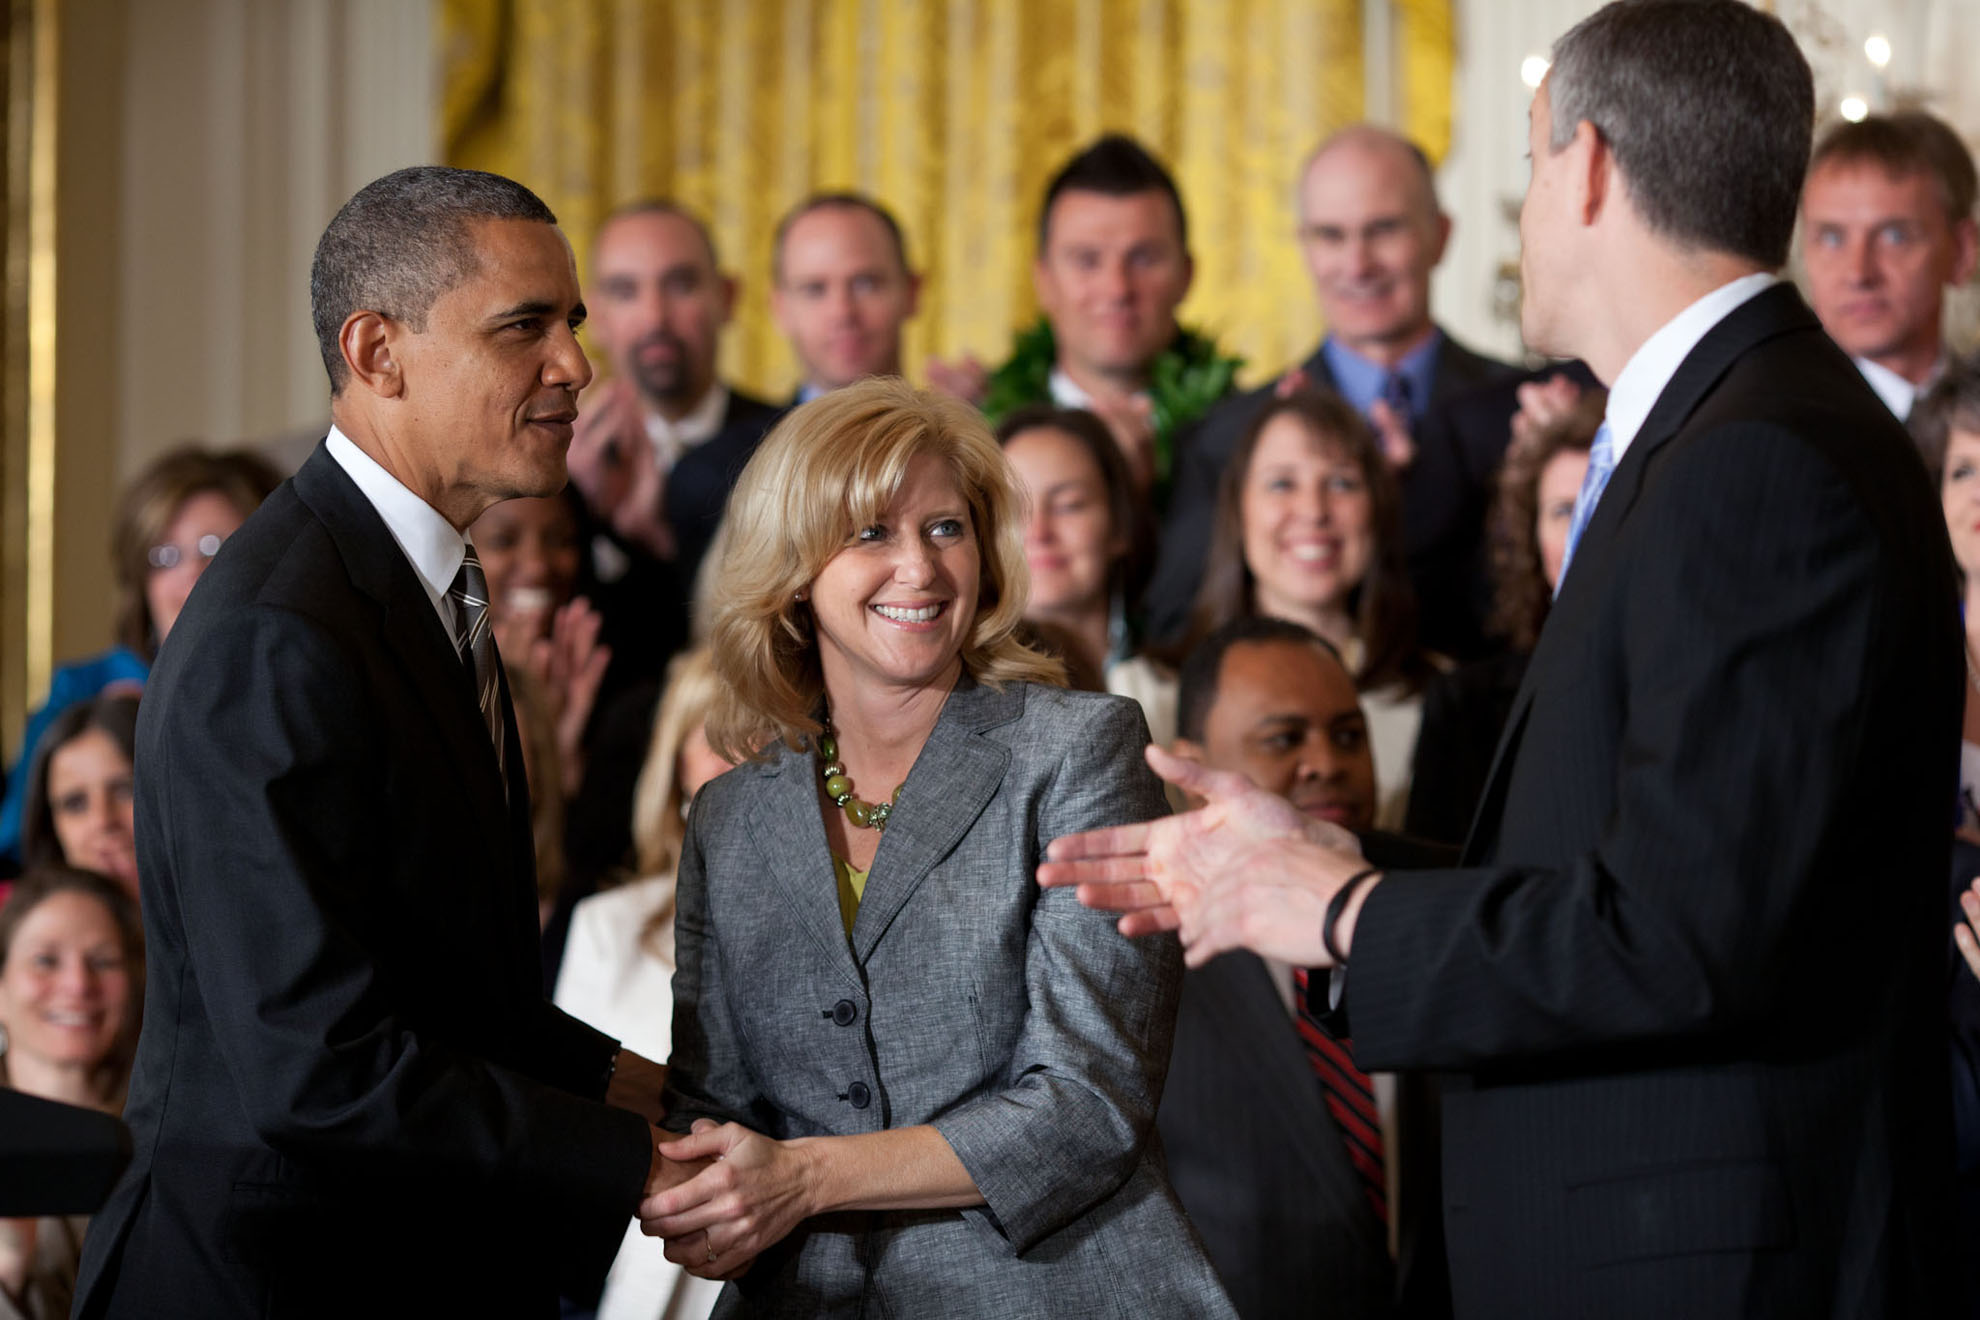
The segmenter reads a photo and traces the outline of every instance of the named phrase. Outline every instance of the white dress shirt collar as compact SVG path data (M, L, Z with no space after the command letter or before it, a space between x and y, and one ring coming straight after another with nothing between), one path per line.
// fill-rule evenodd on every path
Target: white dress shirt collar
M1048 377L1048 387L1053 403L1063 409L1092 409L1093 397L1061 369L1055 366Z
M447 595L464 559L467 540L437 510L413 492L333 425L326 440L326 448L377 512L417 574L442 623L453 634L453 606Z
M730 398L730 390L718 380L710 388L692 410L677 421L670 421L657 413L646 413L647 432L662 472L668 471L686 451L713 437L722 428Z
M1750 299L1780 281L1773 273L1759 272L1733 280L1698 299L1652 334L1629 359L1611 386L1606 414L1614 445L1614 459L1619 463L1683 361L1713 327Z
M1907 420L1917 398L1930 388L1944 371L1946 359L1942 353L1924 382L1915 384L1898 373L1868 358L1857 357L1852 360L1873 390L1900 422Z
M1055 366L1048 377L1048 389L1053 405L1063 409L1094 410L1094 397L1061 369ZM1136 391L1136 397L1147 397L1147 391Z

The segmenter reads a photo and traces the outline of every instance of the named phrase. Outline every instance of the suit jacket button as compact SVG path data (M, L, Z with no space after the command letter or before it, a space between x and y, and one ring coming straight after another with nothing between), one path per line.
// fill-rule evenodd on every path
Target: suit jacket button
M870 1090L865 1083L856 1081L849 1086L846 1098L855 1109L863 1109L869 1105L871 1098Z
M836 1003L830 1015L833 1021L841 1027L849 1026L856 1020L858 1013L857 1007L850 999L842 999Z

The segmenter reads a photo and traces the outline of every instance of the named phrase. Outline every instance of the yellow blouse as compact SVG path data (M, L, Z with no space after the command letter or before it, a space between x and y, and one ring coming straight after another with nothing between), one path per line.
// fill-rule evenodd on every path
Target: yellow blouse
M850 938L869 872L855 868L847 861L834 854L833 859L836 878L838 903L846 933Z

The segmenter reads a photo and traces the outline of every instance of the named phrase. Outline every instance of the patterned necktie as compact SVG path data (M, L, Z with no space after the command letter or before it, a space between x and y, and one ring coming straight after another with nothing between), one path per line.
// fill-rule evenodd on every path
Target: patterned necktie
M1385 403L1402 429L1406 431L1413 431L1413 392L1409 378L1400 371L1392 372L1384 379L1380 395L1381 400Z
M1387 1187L1380 1116L1371 1079L1353 1063L1350 1039L1335 1037L1308 1009L1306 969L1295 969L1297 1028L1310 1065L1319 1081L1324 1102L1341 1135L1349 1159L1363 1183L1363 1188L1378 1219L1388 1222Z
M499 681L500 665L488 610L489 590L474 547L467 545L461 566L448 593L456 608L456 647L474 684L478 705L491 740L498 767L506 786L503 713L501 707Z
M1589 463L1575 503L1562 560L1560 575L1555 587L1555 597L1564 582L1577 545L1590 521L1616 465L1613 433L1605 420L1598 429L1589 452Z

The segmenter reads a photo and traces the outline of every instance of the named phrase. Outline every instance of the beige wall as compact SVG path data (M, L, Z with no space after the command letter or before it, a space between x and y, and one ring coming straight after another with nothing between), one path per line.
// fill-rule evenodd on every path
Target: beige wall
M111 619L110 517L119 484L165 448L186 438L227 444L324 425L326 386L308 323L307 271L314 240L336 207L361 184L397 166L429 160L435 155L433 27L424 0L65 0L60 16L54 659L87 654L105 646Z

